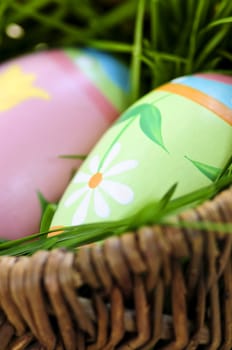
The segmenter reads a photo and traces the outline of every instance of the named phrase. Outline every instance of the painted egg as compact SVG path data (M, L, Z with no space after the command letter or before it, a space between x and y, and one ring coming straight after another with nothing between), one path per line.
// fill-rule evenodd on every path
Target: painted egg
M106 129L128 104L128 96L129 80L128 69L116 59L107 54L89 49L68 49L64 50L54 50L26 55L1 65L0 70L0 156L1 164L0 187L0 237L15 238L36 232L39 226L41 211L37 193L41 192L49 201L57 201L70 181L72 171L79 166L79 161L61 159L59 155L76 154L87 154Z
M121 219L132 215L142 207L151 202L160 199L174 184L179 183L174 197L186 194L209 184L215 180L231 154L232 144L232 77L212 74L195 74L197 75L183 77L172 81L151 92L129 108L107 132L93 150L73 179L66 191L53 218L52 227Z

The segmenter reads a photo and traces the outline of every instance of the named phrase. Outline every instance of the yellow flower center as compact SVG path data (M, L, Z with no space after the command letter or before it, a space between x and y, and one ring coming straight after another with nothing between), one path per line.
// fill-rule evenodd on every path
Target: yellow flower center
M98 172L94 174L90 179L88 183L88 186L93 189L97 187L101 182L103 177L101 173L99 172Z

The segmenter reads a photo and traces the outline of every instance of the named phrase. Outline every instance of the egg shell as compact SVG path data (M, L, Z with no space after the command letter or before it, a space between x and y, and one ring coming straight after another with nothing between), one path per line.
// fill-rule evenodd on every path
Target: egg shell
M41 215L41 210L37 192L41 192L46 199L53 202L59 199L70 180L73 170L80 166L80 161L63 159L59 158L60 155L75 154L87 154L102 134L119 114L128 104L129 79L128 70L124 65L110 55L95 50L87 49L69 49L63 50L59 49L29 54L0 65L0 155L1 164L0 185L0 237L15 238L38 232Z
M174 184L179 183L173 198L189 193L209 184L215 180L231 154L232 144L232 78L227 76L211 74L201 74L179 78L151 92L129 108L113 126L105 134L76 174L65 193L54 216L51 227L75 225L86 223L121 219L132 215L143 206L162 197Z

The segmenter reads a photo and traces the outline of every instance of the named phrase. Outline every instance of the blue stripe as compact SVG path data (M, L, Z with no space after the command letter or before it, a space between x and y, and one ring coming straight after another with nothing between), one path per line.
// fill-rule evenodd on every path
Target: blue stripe
M121 62L110 55L102 51L100 51L90 48L86 48L88 49L83 50L93 57L100 63L101 67L109 79L125 92L129 92L129 71L127 67L122 63Z
M222 103L228 107L232 109L232 85L226 83L215 81L216 80L205 79L201 77L187 76L183 77L172 80L172 82L188 86L200 91L214 98Z

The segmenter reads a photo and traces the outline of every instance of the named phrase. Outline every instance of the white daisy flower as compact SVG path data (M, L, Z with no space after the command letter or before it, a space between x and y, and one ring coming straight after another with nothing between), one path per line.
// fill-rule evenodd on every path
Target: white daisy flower
M104 197L105 193L109 195L113 200L122 205L126 205L132 202L134 197L134 194L130 187L126 185L110 179L112 177L121 174L137 167L139 161L135 160L126 160L111 166L113 161L119 153L121 147L120 143L116 143L112 148L102 164L100 162L100 158L97 154L91 158L88 165L89 173L87 173L80 170L74 178L73 182L77 184L82 184L84 185L69 196L64 203L67 208L78 202L78 205L72 219L72 224L77 225L82 224L86 218L91 200L93 201L94 209L97 216L104 219L110 217L110 208Z

